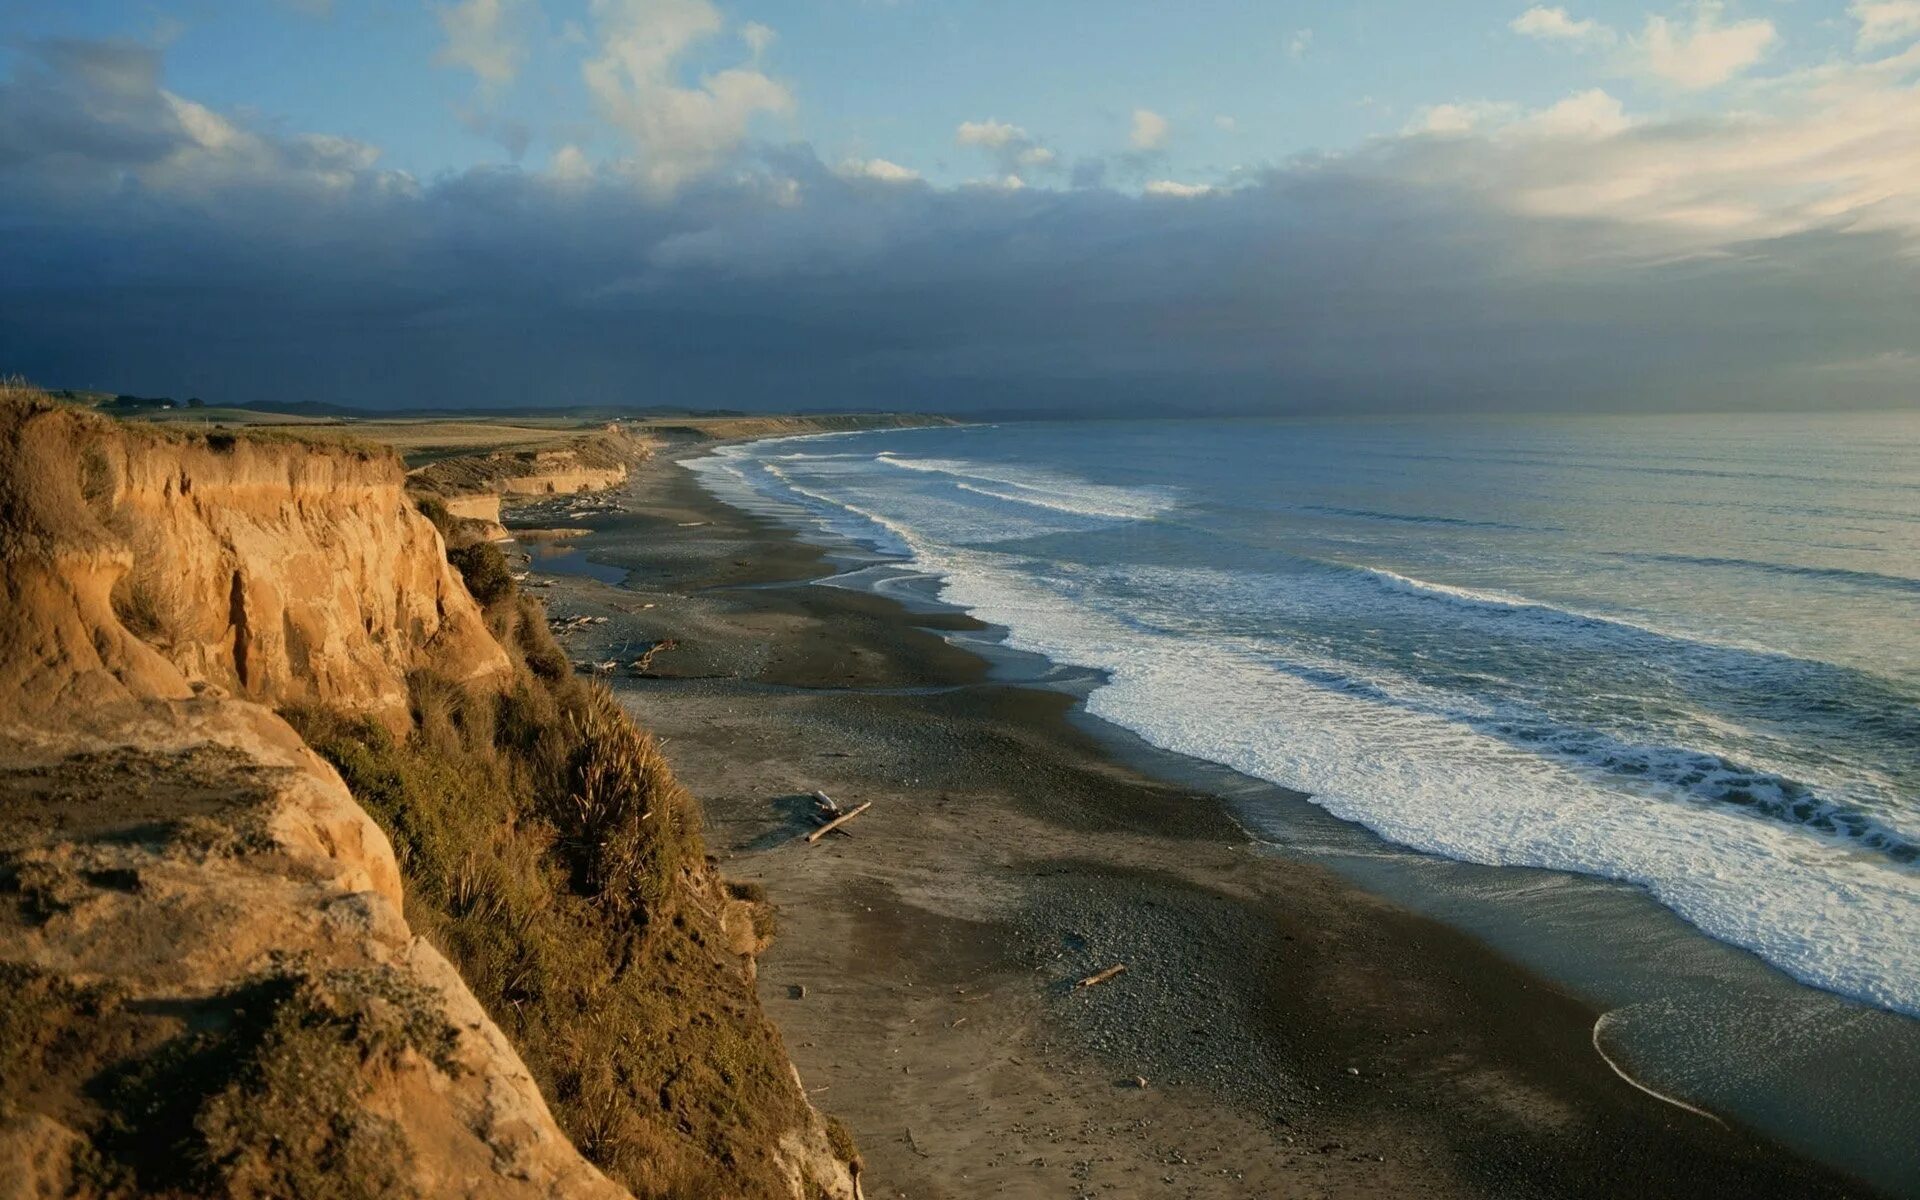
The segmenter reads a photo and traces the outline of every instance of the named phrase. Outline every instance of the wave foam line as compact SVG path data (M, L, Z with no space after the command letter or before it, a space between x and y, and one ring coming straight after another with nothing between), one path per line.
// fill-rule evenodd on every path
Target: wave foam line
M874 460L887 466L949 477L961 489L1002 500L1102 519L1141 520L1156 517L1177 506L1178 500L1159 491L1098 484L1065 476L999 469L965 460L939 459L910 459L882 451ZM993 490L989 485L1015 489L1017 494Z
M1655 1089L1637 1080L1606 1052L1601 1043L1601 1032L1603 1027L1614 1014L1610 1011L1601 1014L1593 1026L1591 1036L1593 1049L1618 1077L1636 1089L1655 1099L1727 1128L1727 1122L1715 1114Z

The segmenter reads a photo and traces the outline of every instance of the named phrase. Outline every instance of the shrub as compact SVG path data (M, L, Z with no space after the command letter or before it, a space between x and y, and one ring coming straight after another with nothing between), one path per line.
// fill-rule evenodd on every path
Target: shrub
M514 595L515 589L510 569L498 545L483 541L449 552L448 559L461 573L469 591L483 607L490 608Z

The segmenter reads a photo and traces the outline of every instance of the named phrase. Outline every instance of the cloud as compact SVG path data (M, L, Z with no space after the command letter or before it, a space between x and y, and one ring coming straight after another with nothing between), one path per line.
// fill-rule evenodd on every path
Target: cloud
M1531 218L1573 222L1566 246L1600 254L1628 254L1645 258L1743 254L1764 241L1827 233L1888 233L1898 238L1910 260L1920 252L1920 46L1900 56L1869 62L1824 65L1745 85L1740 109L1725 116L1632 120L1607 92L1585 91L1539 112L1516 111L1489 119L1471 133L1432 145L1408 144L1394 160L1398 177L1424 185L1466 189L1501 209Z
M596 25L597 50L582 66L583 78L603 117L628 137L639 155L633 169L644 185L656 192L670 192L710 170L740 147L755 116L792 112L794 99L788 89L750 64L722 69L702 76L694 86L685 86L680 79L682 57L693 47L722 33L726 23L710 0L593 0L591 9ZM743 35L756 56L767 40L750 25Z
M1510 23L1509 28L1519 34L1540 39L1573 42L1612 42L1616 35L1610 28L1593 19L1574 20L1563 7L1536 6L1528 9Z
M1167 117L1145 108L1138 108L1133 111L1128 142L1137 151L1155 151L1163 149L1167 143L1171 127Z
M483 104L458 106L455 112L462 125L475 134L499 144L507 153L510 161L518 163L525 157L533 138L532 127L524 121L494 112Z
M517 74L524 53L522 41L514 27L514 19L525 0L461 0L437 6L436 15L446 41L436 56L437 62L470 70L485 86L498 87L511 82Z
M1526 118L1519 127L1522 132L1545 137L1572 140L1610 137L1626 130L1631 123L1626 116L1622 102L1602 89L1595 88L1576 93Z
M169 90L154 52L122 44L26 44L0 85L0 223L13 239L0 301L0 363L50 383L224 399L329 400L368 404L689 403L733 407L917 405L953 411L1252 411L1555 407L1564 409L1911 403L1912 300L1920 243L1920 54L1833 64L1740 84L1740 111L1720 117L1630 114L1606 91L1584 90L1542 109L1491 107L1454 135L1394 137L1244 175L1200 198L1201 183L1153 178L1154 189L1028 187L895 185L821 162L807 146L747 144L668 191L632 187L635 166L560 147L539 171L488 166L420 182L382 166L376 147L326 134L290 135ZM973 146L992 157L1033 140L1017 127L979 121Z
M1191 198L1210 194L1216 190L1212 186L1161 179L1150 181L1143 186L1143 193L1152 196L1183 198Z
M740 34L754 60L758 62L778 36L770 27L758 22L749 22L741 28Z
M1058 165L1056 152L1042 144L1023 128L991 118L984 121L964 121L956 129L955 144L980 149L991 154L1003 175L1002 184L1010 178L1013 186L1021 186L1020 172L1053 170Z
M1860 49L1869 49L1887 44L1920 37L1920 0L1855 0L1848 7L1848 13L1859 25L1857 44Z
M596 174L594 166L583 150L575 144L564 144L553 151L549 159L547 173L549 178L567 184L583 183L592 180Z
M1030 140L1024 130L1010 124L991 119L984 121L964 121L957 127L955 138L957 144L965 146L979 146L999 149L1014 143Z
M1694 7L1691 23L1681 23L1663 16L1651 16L1632 46L1645 73L1687 90L1699 90L1724 83L1760 62L1779 39L1773 22L1762 17L1722 23L1723 4L1703 0Z
M1314 31L1310 28L1302 28L1297 30L1290 36L1287 46L1288 57L1297 61L1305 57L1311 46L1314 38Z
M1466 135L1491 123L1506 121L1518 114L1520 107L1509 102L1476 100L1437 104L1421 109L1404 130L1409 134L1426 134L1443 136Z
M1236 118L1224 114L1213 117L1213 125L1223 132L1233 133L1238 131L1238 124Z
M917 171L882 158L849 159L840 164L839 173L845 178L862 178L892 184L918 182L922 177Z

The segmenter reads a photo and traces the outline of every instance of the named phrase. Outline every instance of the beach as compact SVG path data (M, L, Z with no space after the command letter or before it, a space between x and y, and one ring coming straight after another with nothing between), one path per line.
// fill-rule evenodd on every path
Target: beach
M576 546L595 573L537 576L554 617L603 616L569 636L573 659L623 664L608 680L704 805L708 844L727 878L764 887L779 916L774 942L759 962L759 989L815 1104L845 1121L865 1156L867 1196L1082 1195L1833 1196L1873 1193L1719 1116L1691 1111L1631 1085L1596 1049L1596 1008L1462 933L1366 891L1324 867L1271 853L1214 796L1124 763L1074 715L1071 691L1025 685L942 635L978 627L969 617L810 582L835 570L824 554L777 525L712 499L670 455L645 469ZM869 810L838 833L808 844L814 791ZM638 678L623 665L667 641ZM548 527L567 518L543 509L523 521ZM1121 963L1127 970L1091 987L1076 984Z

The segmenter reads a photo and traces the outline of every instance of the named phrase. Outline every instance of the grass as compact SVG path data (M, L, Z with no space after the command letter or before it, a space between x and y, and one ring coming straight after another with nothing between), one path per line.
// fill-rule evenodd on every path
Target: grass
M400 1169L408 1157L398 1125L369 1111L363 1102L378 1076L393 1069L404 1054L416 1053L451 1070L456 1033L442 1018L435 998L404 974L387 968L275 973L227 992L203 1007L196 1028L100 1078L95 1086L110 1115L96 1145L109 1175L124 1187L138 1192L311 1197L339 1200L411 1195Z
M633 725L605 688L578 680L548 633L541 609L496 568L497 549L485 544L458 558L495 634L517 662L517 685L505 695L477 694L427 674L411 680L413 728L404 738L352 715L311 709L288 713L313 747L335 764L361 803L390 834L407 882L408 920L447 953L534 1072L561 1126L591 1160L641 1197L771 1196L787 1194L773 1151L783 1133L804 1123L806 1111L777 1034L760 1010L744 962L721 934L720 910L730 904L766 905L718 880L705 856L696 804L674 778L653 740Z
M0 1010L0 1090L13 1099L29 1093L35 1082L64 1074L87 1079L91 1136L74 1161L79 1195L207 1195L371 1200L414 1194L399 1170L408 1157L399 1126L368 1111L366 1096L407 1055L418 1054L452 1071L456 1033L441 1014L437 998L397 969L279 970L191 1003L185 1031L155 1038L153 1016L111 986L84 984L19 964L0 964L0 991L10 999Z

